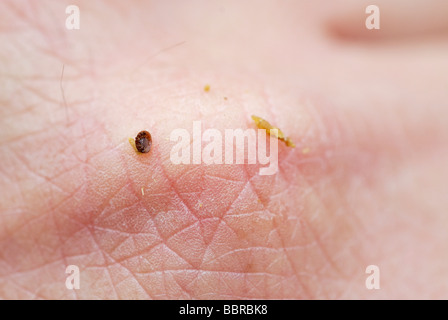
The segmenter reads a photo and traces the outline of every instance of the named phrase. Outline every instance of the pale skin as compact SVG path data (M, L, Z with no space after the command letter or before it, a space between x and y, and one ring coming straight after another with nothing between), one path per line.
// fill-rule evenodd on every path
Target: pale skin
M358 1L330 2L180 2L173 4L163 1L127 3L93 1L78 2L81 12L81 30L65 30L65 8L70 2L1 1L0 82L0 192L0 299L47 299L205 299L448 298L448 200L446 196L448 123L448 45L448 20L436 18L447 9L442 1L424 2L405 10L406 2L398 2L394 8L384 0L375 2L382 10L381 32L372 36L364 28L365 6ZM252 113L280 128L297 145L294 149L279 143L279 172L272 176L259 176L258 165L173 165L170 161L170 132L178 127L191 130L193 121L201 120L204 128L253 128ZM153 143L151 153L137 154L127 140L142 130L150 131ZM381 272L381 290L367 290L365 269L376 264ZM80 290L68 290L65 285L67 265L80 266ZM420 28L404 25L421 10Z

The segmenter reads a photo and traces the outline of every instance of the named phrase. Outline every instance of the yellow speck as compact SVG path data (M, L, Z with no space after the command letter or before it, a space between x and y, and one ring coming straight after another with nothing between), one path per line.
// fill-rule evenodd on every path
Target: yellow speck
M294 148L296 146L293 142L289 137L285 137L284 133L278 128L274 126L273 126L267 121L257 116L253 115L251 117L259 129L265 129L269 135L276 137L276 138L285 142L286 146Z
M295 145L289 137L287 137L286 140L284 140L287 146L294 148L295 148Z
M226 97L224 97L224 100L228 100L228 98Z
M310 152L310 148L309 147L305 147L302 149L302 153L304 154L308 154Z
M199 202L199 208L202 208L202 202Z
M141 191L143 197L144 195L144 187L141 187Z
M136 147L135 144L135 139L131 138L128 139L128 140L132 147L134 148L135 152L139 153L139 152Z
M204 86L204 90L205 92L209 92L210 90L210 86L211 85L207 84Z

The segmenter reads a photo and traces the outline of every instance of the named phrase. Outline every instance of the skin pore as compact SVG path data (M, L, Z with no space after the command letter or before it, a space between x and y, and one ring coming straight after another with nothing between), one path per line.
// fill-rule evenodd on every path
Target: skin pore
M400 18L400 10L377 0L378 7L385 9L381 29L373 39L364 29L365 6L357 1L330 4L292 1L283 3L251 1L137 2L131 6L118 1L80 1L81 22L79 31L65 29L66 9L70 2L1 1L0 82L0 298L87 299L204 299L447 298L448 228L446 188L447 173L448 99L447 25L437 19L425 19L425 31L414 38L402 25L424 5L422 1ZM170 132L180 127L192 131L193 121L200 121L204 129L253 129L252 113L281 128L297 146L293 149L279 143L278 173L261 177L258 164L204 165L174 165L170 160ZM152 136L151 152L137 155L127 139L146 129ZM376 264L381 270L381 290L367 290L365 269ZM80 290L66 289L66 266L75 264L80 270Z

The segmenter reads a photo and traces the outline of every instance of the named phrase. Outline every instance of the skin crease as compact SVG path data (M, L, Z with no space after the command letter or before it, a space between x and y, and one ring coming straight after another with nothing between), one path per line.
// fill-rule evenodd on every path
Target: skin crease
M421 0L400 17L402 2L394 7L378 0L384 20L374 36L364 30L365 5L357 1L324 3L290 1L279 3L252 1L139 2L126 6L120 2L80 1L81 30L65 29L65 2L2 1L0 25L0 102L0 297L7 299L247 299L311 299L448 298L448 228L446 187L447 174L448 102L447 20L424 18L424 33L402 27L423 8L432 7ZM202 129L255 128L250 115L260 116L282 129L297 145L293 150L279 143L279 173L271 176L259 176L259 165L174 165L170 160L170 131L180 127L192 132L193 121L202 121ZM153 143L150 153L137 155L127 140L142 130L150 131ZM381 290L366 290L366 266L373 264L380 268ZM67 265L78 265L81 276L79 291L65 288ZM440 2L434 1L435 12L440 12ZM203 90L205 84L211 84L209 93Z

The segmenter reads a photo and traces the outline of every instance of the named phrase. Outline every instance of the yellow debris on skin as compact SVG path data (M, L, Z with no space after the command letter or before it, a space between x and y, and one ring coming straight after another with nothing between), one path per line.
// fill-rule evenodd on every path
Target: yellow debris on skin
M135 152L139 153L139 152L136 147L135 143L135 139L131 138L128 139L128 140L132 147L134 148Z
M289 137L287 137L285 141L286 145L290 147L295 148L295 145Z
M204 86L204 90L205 92L209 92L210 90L210 85L208 84Z
M302 153L305 154L309 153L310 152L310 148L309 147L305 147L302 149Z
M257 116L253 115L251 116L258 128L263 129L265 129L269 135L276 137L276 138L285 142L286 146L294 148L296 146L293 142L289 137L285 137L284 133L278 128L274 126L273 126L267 121ZM272 129L276 129L276 131L271 131Z

